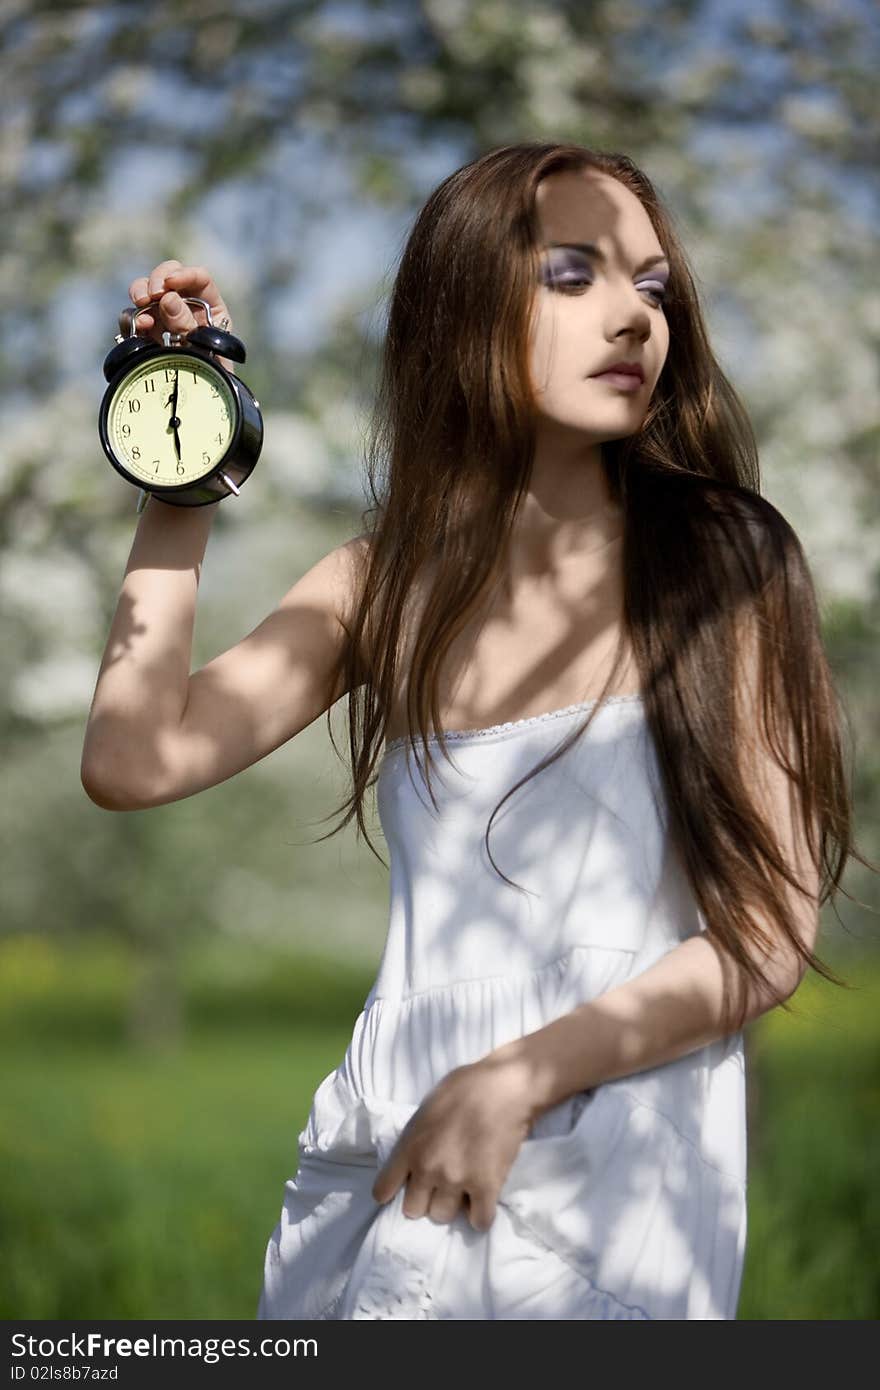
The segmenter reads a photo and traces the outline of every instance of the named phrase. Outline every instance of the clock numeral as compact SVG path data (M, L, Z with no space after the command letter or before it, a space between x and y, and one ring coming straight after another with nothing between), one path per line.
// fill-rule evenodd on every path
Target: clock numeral
M134 446L131 451L131 455L133 460L140 460L141 455L140 450L138 446Z
M183 475L185 472L185 468L182 462L178 462L176 469L178 475Z
M222 433L218 433L216 437L218 444L222 444L223 440L223 436Z
M216 387L211 387L211 398L215 399L219 398L219 392Z
M166 383L170 382L173 378L174 373L173 369L166 367L164 370L165 381Z
M198 374L194 368L192 372L193 377L193 381L197 384L198 380Z
M144 380L145 394L148 394L155 391L156 387L155 378L148 378Z
M131 397L128 402L129 412L132 413L137 413L140 409L140 400Z
M160 465L160 459L154 459L153 462L155 466L154 473L158 473Z
M121 428L121 432L124 437L128 438L131 433L131 427L126 423L124 423Z
M202 451L202 461L205 465L210 463L210 454L206 451Z

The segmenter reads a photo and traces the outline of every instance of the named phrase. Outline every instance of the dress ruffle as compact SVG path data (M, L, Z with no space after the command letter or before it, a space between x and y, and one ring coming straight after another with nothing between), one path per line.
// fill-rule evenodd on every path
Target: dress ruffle
M353 1092L341 1066L319 1084L300 1142L300 1168L287 1186L282 1216L269 1243L259 1317L296 1319L365 1318L733 1318L746 1232L745 1152L717 1138L719 1117L732 1135L742 1132L745 1093L740 1034L669 1064L579 1093L547 1111L524 1141L499 1192L493 1224L486 1233L473 1230L463 1210L449 1223L405 1216L403 1187L384 1205L372 1198L372 1184L420 1102ZM660 1106L673 1104L674 1121ZM294 1265L304 1274L290 1278Z

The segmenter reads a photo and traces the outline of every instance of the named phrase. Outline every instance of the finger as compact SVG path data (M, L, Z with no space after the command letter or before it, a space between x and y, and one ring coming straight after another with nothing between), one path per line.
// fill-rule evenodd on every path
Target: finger
M127 337L131 335L131 321L135 310L127 306L120 311L118 322L120 333ZM136 333L141 334L146 333L154 326L155 320L154 316L148 313L138 314L136 322Z
M404 1196L402 1208L404 1215L415 1220L427 1214L434 1190L433 1183L426 1180L419 1180L411 1175Z
M131 282L129 289L129 296L132 303L137 304L141 302L145 302L149 299L148 280L148 276L140 276Z
M493 1223L496 1212L496 1201L486 1194L470 1193L468 1204L468 1217L473 1228L478 1231L487 1231Z
M182 263L178 260L165 260L155 267L148 277L148 294L151 299L165 292L165 282L168 274L179 268Z
M131 303L139 308L148 304L150 299L148 286L149 276L140 276L131 282L128 292ZM135 327L138 334L147 334L154 328L156 321L155 315L142 313L137 316ZM120 332L126 336L130 336L132 311L127 307L120 312L119 323Z
M159 315L161 320L170 331L179 333L188 332L198 325L191 308L180 295L175 292L169 292L164 294L158 302Z
M372 1187L372 1194L378 1202L383 1203L391 1199L405 1180L408 1174L408 1166L397 1156L393 1156L386 1163L377 1176Z
M429 1203L428 1214L432 1221L442 1224L452 1222L459 1213L462 1203L462 1195L460 1190L445 1189L435 1188Z
M145 307L154 299L158 299L164 291L164 278L167 273L181 265L179 260L171 259L162 262L147 276L136 277L129 286L129 297L132 303L139 308ZM140 313L136 321L136 330L138 334L148 334L160 341L159 320L160 316L154 313ZM130 321L123 312L120 316L120 330L127 335L130 331Z
M175 290L181 294L204 299L210 306L216 323L218 311L229 317L229 311L209 271L203 266L179 266L176 270L170 271L165 278L165 288Z

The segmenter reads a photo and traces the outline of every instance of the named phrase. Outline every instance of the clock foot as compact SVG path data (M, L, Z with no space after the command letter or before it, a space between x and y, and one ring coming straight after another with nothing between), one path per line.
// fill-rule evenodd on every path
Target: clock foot
M219 476L226 484L233 494L240 496L240 490L236 485L229 477L226 473L221 472Z

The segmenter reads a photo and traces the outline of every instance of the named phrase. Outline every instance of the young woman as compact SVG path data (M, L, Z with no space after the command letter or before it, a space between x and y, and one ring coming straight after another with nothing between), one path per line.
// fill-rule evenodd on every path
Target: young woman
M790 998L809 966L840 983L814 952L820 904L835 890L853 846L839 701L824 650L811 575L793 528L760 494L755 442L743 407L713 355L681 242L649 179L627 158L569 145L526 143L493 150L444 179L417 216L394 283L368 467L372 499L366 530L319 561L245 640L189 675L198 574L214 507L179 510L152 499L142 514L89 718L82 777L91 798L112 809L161 805L225 780L298 733L347 694L353 790L346 806L369 842L362 803L373 785L390 854L390 922L381 964L342 1061L318 1086L266 1258L258 1319L735 1318L746 1237L745 1025ZM207 270L165 261L130 287L148 332L193 326L185 293L229 313Z

